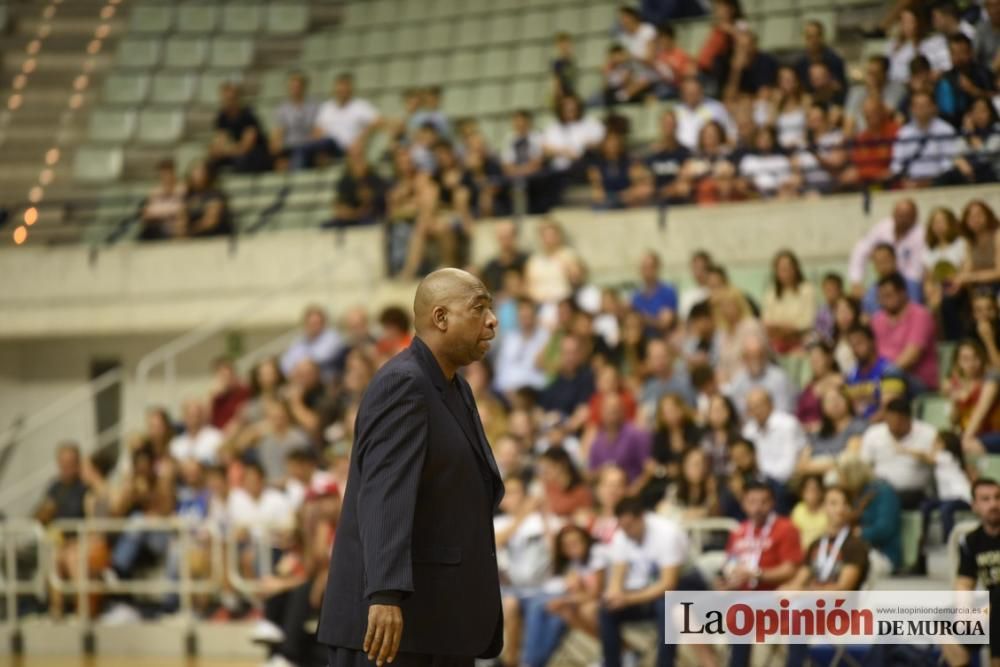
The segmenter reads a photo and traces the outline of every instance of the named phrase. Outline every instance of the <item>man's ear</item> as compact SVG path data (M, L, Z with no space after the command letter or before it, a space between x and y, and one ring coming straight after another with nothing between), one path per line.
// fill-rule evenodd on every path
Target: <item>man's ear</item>
M448 316L447 309L442 306L436 306L432 311L432 321L435 327L442 331L442 332L447 330L447 324Z

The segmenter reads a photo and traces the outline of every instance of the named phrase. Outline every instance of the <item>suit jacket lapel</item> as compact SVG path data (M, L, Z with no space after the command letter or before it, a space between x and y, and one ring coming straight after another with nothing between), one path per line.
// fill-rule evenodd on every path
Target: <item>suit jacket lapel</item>
M477 431L475 441L481 454L489 466L496 478L502 480L482 425L476 405L475 400L471 393L471 389L463 378L460 383L461 392L463 400L473 416L473 420Z

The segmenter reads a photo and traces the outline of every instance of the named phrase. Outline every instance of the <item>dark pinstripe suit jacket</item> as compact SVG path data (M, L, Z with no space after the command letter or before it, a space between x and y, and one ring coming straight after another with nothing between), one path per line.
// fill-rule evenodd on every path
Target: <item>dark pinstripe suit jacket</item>
M357 649L362 647L371 595L384 591L401 591L404 626L400 652L483 657L497 656L502 644L502 618L492 516L503 494L502 481L484 433L468 383L459 376L456 380L468 414L457 414L446 400L448 382L427 345L415 337L411 345L380 368L364 394L357 416L354 446L340 523L337 530L319 626L318 640L328 645Z

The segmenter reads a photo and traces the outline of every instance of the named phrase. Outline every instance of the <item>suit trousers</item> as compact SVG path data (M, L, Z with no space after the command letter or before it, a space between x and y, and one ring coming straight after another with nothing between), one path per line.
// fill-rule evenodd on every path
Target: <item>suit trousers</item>
M387 663L382 667L473 667L475 659L471 657L407 653L398 653L392 663ZM367 655L362 651L341 647L329 647L329 658L328 667L375 667L376 663L368 659Z

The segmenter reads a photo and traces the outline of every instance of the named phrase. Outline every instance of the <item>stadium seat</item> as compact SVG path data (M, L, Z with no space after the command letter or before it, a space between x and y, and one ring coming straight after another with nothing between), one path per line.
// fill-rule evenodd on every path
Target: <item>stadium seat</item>
M480 17L465 15L458 23L455 30L455 47L480 47L487 42L487 34L485 20Z
M758 24L759 45L762 50L771 51L778 51L798 47L801 42L801 34L798 17L791 15L769 15Z
M357 90L361 92L368 92L379 89L382 84L383 64L379 62L375 62L367 61L360 64L354 69L354 85Z
M375 102L380 113L389 117L398 117L402 116L404 111L402 95L398 89L391 91L386 91L380 94ZM413 84L411 79L408 85Z
M676 24L677 40L679 44L686 52L694 54L698 52L711 30L711 22L703 20L694 20Z
M515 109L536 109L542 107L545 97L545 92L548 83L547 79L534 77L519 77L514 80L511 89L511 107Z
M608 2L605 0L587 8L585 16L585 28L588 33L602 33L606 35L610 33L615 24L617 17L616 15L618 4L614 2Z
M209 66L216 68L246 68L252 63L254 55L254 44L252 39L230 38L213 39L210 50Z
M977 467L983 477L989 478L1000 482L1000 455L985 455L980 457L977 463Z
M155 103L172 105L187 104L193 100L196 88L196 81L193 75L182 73L176 73L162 72L155 75L152 80L152 90L150 100Z
M415 83L419 85L424 85L439 84L450 79L449 74L450 71L447 59L443 54L425 54L420 60L417 67L415 77Z
M428 15L433 19L445 19L458 16L464 12L464 3L460 0L433 0L429 9Z
M263 73L259 79L258 92L258 96L264 100L271 101L282 99L286 94L287 88L288 72L282 69L277 70L269 70ZM315 89L315 81L309 80L309 92L313 94L317 92Z
M139 113L137 139L143 143L159 145L173 144L180 140L184 129L184 111L176 110L146 109Z
M196 37L177 36L171 38L166 41L164 49L163 65L168 68L187 69L194 69L202 67L205 63L208 55L208 42L206 38Z
M82 146L77 149L74 159L73 172L75 180L82 183L109 183L117 180L121 176L123 164L123 156L121 148L113 147Z
M260 5L247 2L231 2L224 7L222 13L221 28L223 33L256 33L260 28L263 16L263 9Z
M442 103L442 107L446 114L450 116L468 116L472 111L472 86L448 86L444 91Z
M271 34L284 35L299 35L308 29L310 13L308 5L304 4L268 3L265 21L266 31Z
M554 30L566 32L572 35L579 35L585 33L585 16L578 6L574 5L565 5L556 9L552 24Z
M478 52L467 50L456 53L451 57L448 68L448 74L447 81L452 82L460 82L477 80L479 77L480 58Z
M391 61L388 65L385 74L385 86L396 89L409 87L413 85L415 69L415 62L409 58Z
M206 157L206 148L203 142L181 143L174 150L173 157L178 174L184 174L197 162Z
M451 42L454 34L455 24L450 21L441 21L427 24L424 29L424 36L422 42L424 51L431 50L439 51L451 48Z
M606 60L608 49L612 42L608 37L602 36L588 38L581 46L580 55L580 66L584 68L593 69L601 67Z
M519 24L516 18L513 14L502 14L498 15L494 15L487 24L487 43L492 44L508 44L517 41L520 37L518 33Z
M227 82L234 82L238 83L242 81L242 73L237 71L217 70L207 70L201 73L198 83L196 100L202 104L212 106L217 106L220 98L220 89L222 85Z
M421 41L423 30L422 26L414 25L407 25L400 28L395 37L389 45L389 52L395 56L412 54L421 52L423 48Z
M174 7L168 4L152 4L148 5L137 5L132 9L129 20L129 33L144 33L165 34L172 28L174 20Z
M149 93L150 83L149 77L143 74L119 74L113 73L106 78L103 85L103 99L105 103L136 106L144 102Z
M219 22L219 9L215 4L199 2L189 2L180 6L177 13L176 25L178 32L185 33L205 34L214 32Z
M116 61L119 66L131 68L152 68L160 63L162 49L159 41L142 38L123 39L119 44L117 51Z
M552 16L550 12L542 10L543 11L530 11L522 13L519 20L519 26L516 35L517 39L522 41L533 40L541 40L550 39L552 35L552 26L551 22Z
M545 47L539 44L533 45L522 45L514 50L514 65L513 70L514 74L521 76L537 74L541 74L549 70L549 64L546 58L546 51Z
M364 59L375 59L386 55L390 52L392 40L394 39L395 30L387 28L377 28L367 33L362 43L362 47L359 55Z
M509 78L512 60L510 48L502 47L494 47L483 51L480 58L479 69L479 78Z
M333 53L333 43L325 33L321 33L307 36L304 41L301 53L301 59L306 63L322 63L331 60Z
M473 113L481 115L494 113L505 110L509 107L510 102L509 98L506 94L507 88L505 84L493 82L481 84L476 88L472 107Z
M950 399L943 395L929 394L918 396L915 402L915 411L917 416L924 421L929 423L938 429L950 429L952 425L951 417L952 413L952 404Z
M350 31L338 31L332 43L332 56L337 63L350 62L358 59L361 45L362 34Z
M130 140L135 130L136 123L135 112L131 110L119 110L99 109L92 112L89 119L88 136L91 142L123 144Z

